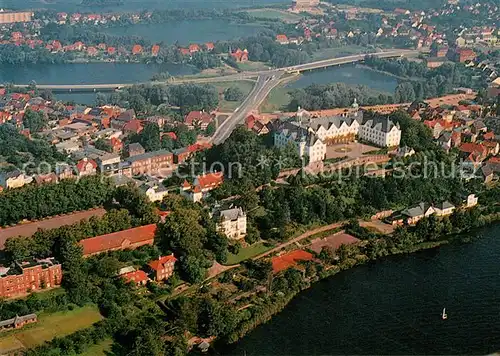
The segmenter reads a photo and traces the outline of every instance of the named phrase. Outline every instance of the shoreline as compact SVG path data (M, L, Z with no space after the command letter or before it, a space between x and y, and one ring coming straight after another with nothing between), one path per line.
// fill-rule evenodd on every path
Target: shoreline
M373 68L367 65L362 63L358 63L357 65L356 63L356 67L363 68L374 72L379 73L396 78L397 79L403 81L425 81L425 79L421 78L414 78L398 76L398 75L385 71Z
M475 239L481 238L480 236L472 237L469 235L481 229L488 228L496 225L500 225L500 214L495 213L482 216L487 220L482 226L458 233L447 235L444 239L430 242L422 242L403 250L399 249L384 256L372 260L365 255L359 255L352 261L345 265L340 265L331 266L320 273L314 278L305 281L305 283L299 290L295 290L289 294L278 296L278 299L271 308L266 308L260 320L250 320L252 327L248 329L236 331L224 339L216 340L213 346L215 348L223 349L234 345L259 326L268 322L276 315L285 309L292 300L302 292L309 289L319 282L336 275L339 273L371 262L376 263L386 258L406 254L412 254L422 251L431 250L446 245L461 243L468 243ZM361 244L368 240L363 240L357 245ZM269 310L269 313L265 312Z

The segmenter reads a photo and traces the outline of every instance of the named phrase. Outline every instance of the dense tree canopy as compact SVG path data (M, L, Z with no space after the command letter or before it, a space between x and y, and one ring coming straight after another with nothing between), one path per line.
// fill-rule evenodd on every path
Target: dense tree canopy
M76 211L89 209L98 206L103 205L109 198L112 192L110 181L99 176L91 176L76 180L63 180L56 184L46 184L41 186L29 185L20 188L4 191L0 196L0 226L14 224L24 219L31 220Z

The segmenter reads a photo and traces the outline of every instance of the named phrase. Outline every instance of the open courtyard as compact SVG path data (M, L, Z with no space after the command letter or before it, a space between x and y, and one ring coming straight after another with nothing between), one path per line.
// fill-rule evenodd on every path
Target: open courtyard
M377 151L380 149L376 147L364 144L357 142L352 142L345 144L335 144L327 147L326 159L336 159L345 157L349 159L354 158L359 158L372 151Z

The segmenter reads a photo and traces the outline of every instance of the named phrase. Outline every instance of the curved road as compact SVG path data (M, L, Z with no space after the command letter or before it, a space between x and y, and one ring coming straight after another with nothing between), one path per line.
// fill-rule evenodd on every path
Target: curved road
M261 75L259 76L255 85L247 97L242 103L217 129L215 133L211 138L211 142L215 144L220 144L228 137L237 125L243 123L249 112L259 107L260 105L274 87L279 83L284 72L277 71L270 75Z
M367 54L361 54L325 60L273 70L254 72L252 73L259 75L258 79L254 87L242 104L218 127L214 135L210 141L215 144L220 144L228 137L237 125L242 124L249 113L253 110L257 109L273 88L278 85L284 73L289 72L297 72L316 69L330 66L351 63L363 60ZM419 52L415 51L396 50L394 51L383 52L371 54L381 58L385 58L406 55L412 55Z

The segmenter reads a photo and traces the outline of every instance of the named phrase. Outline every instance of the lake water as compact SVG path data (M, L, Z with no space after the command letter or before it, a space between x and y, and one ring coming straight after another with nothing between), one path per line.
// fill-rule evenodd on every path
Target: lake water
M71 64L21 66L19 67L0 66L0 83L28 84L33 81L39 84L78 84L135 83L148 81L155 73L168 72L172 75L186 75L196 73L198 70L194 67L182 64L173 64L169 63L159 64L127 63L93 63ZM92 104L95 100L95 93L75 93L73 94L57 94L56 97L62 100L69 101L73 101L84 104Z
M180 45L186 45L192 43L197 43L214 42L220 40L224 40L237 39L254 35L263 31L266 27L256 24L243 24L231 22L221 19L211 19L207 20L177 21L161 24L141 24L125 27L112 27L103 31L113 35L139 36L154 42L163 42L166 44L173 44L178 41Z
M477 232L482 237L467 244L455 244L404 256L397 256L342 272L316 284L312 288L301 293L279 314L266 324L259 327L223 353L234 355L300 355L355 354L485 354L500 351L500 224ZM448 320L441 320L441 314L443 307L447 310Z
M289 1L277 0L124 0L122 6L108 7L84 7L80 6L82 0L0 0L0 7L10 9L40 9L44 8L59 11L100 11L136 11L156 9L196 8L232 8L268 5L280 3L290 3Z
M309 72L305 72L299 79L286 86L293 88L303 88L313 84L328 84L338 82L342 82L351 85L365 85L372 89L393 94L398 82L396 78L392 76L383 73L377 72L361 66L351 65L342 65L321 70L317 70Z

